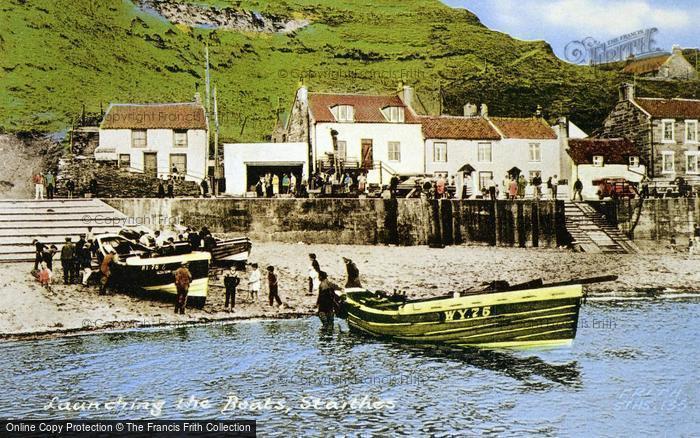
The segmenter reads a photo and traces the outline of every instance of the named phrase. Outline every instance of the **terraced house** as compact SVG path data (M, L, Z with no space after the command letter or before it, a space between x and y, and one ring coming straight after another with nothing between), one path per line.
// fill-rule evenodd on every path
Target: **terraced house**
M694 185L700 185L699 155L698 125L700 118L700 99L683 99L643 98L635 96L635 87L630 84L623 84L620 89L619 101L605 120L599 136L607 138L626 138L633 141L639 152L639 158L630 157L630 166L639 166L638 159L647 167L648 176L658 183L667 184L680 177Z
M117 162L120 167L136 172L142 172L163 178L171 174L174 168L189 181L201 181L206 175L208 152L207 116L204 107L197 101L181 103L136 104L111 104L108 108L99 129L99 145L95 150L95 160Z
M508 174L524 175L531 180L538 172L544 180L555 175L562 178L561 147L558 135L552 127L541 117L514 118L510 117L489 117L487 105L482 105L477 115L477 105L467 104L464 108L464 116L420 116L425 140L425 173L463 176L470 174L473 192L478 192L487 185L491 177L500 185Z

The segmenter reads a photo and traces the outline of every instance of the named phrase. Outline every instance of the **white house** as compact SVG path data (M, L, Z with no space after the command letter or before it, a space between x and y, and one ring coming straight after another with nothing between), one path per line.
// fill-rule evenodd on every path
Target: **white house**
M559 174L561 167L561 148L558 136L549 124L540 117L520 118L488 117L488 108L482 104L481 114L477 114L475 105L467 104L464 109L466 116L448 116L420 117L425 138L424 156L426 174L444 174L461 176L461 169L472 168L472 190L475 194L485 187L492 176L499 186L512 169L516 168L530 180L538 172L545 181L548 177Z
M205 177L208 152L207 116L204 107L198 102L181 103L139 104L111 104L108 108L99 129L99 145L94 152L97 161L116 161L119 166L133 171L150 173L161 178L171 174L174 167L181 176L184 172L186 180L199 181Z
M287 127L288 140L308 141L310 145L309 159L312 164L312 171L323 170L340 165L346 169L367 170L368 182L387 184L391 174L415 174L424 172L422 132L420 121L410 105L413 89L405 86L401 95L373 95L309 93L304 86L298 90Z
M598 199L599 181L603 179L623 179L627 181L637 183L641 182L646 174L646 166L640 159L638 148L630 140L622 138L609 139L593 138L569 139L569 148L567 152L571 156L572 168L572 180L580 179L583 186L582 195L583 199Z
M283 174L294 174L300 183L304 177L308 176L308 144L303 142L294 143L258 143L224 144L224 173L226 180L226 194L233 195L243 195L247 192L252 191L251 187L255 185L260 177L268 173L276 174L281 178Z

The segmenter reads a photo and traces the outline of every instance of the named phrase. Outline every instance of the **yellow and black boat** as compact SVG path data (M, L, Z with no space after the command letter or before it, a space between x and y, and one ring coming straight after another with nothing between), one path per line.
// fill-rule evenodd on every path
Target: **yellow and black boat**
M544 346L556 346L570 344L576 334L580 306L584 296L583 285L598 282L616 280L616 276L605 276L544 285L542 279L511 286L503 282L493 283L488 290L476 292L457 292L445 297L407 300L404 295L370 291L362 288L346 289L342 298L340 317L346 317L351 330L374 336L414 343L437 343L458 346L474 346L490 348Z
M193 251L188 242L179 242L170 246L155 249L150 248L116 234L102 234L96 236L98 245L97 258L99 263L112 250L116 251L117 257L112 267L112 276L115 286L122 289L130 289L137 288L150 294L173 298L178 294L174 282L174 272L186 262L192 275L192 279L188 294L188 303L196 307L203 307L206 301L208 290L208 274L211 257L210 252L198 251Z

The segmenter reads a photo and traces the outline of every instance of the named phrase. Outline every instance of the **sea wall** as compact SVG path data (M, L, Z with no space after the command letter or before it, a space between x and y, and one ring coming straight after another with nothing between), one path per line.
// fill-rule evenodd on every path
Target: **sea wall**
M700 198L666 198L662 199L644 199L620 200L614 203L607 203L605 208L610 218L617 224L620 229L636 240L664 241L668 242L672 236L688 238L692 236L696 224L700 224Z
M177 198L173 199L112 199L103 200L122 212L132 221L158 229L174 223L196 227L207 226L214 233L242 233L258 241L358 244L432 245L436 246L469 243L477 243L502 246L555 247L566 243L567 235L564 226L564 202L504 201L452 200L430 201L415 199L384 200L380 199L236 199L232 198L204 199Z

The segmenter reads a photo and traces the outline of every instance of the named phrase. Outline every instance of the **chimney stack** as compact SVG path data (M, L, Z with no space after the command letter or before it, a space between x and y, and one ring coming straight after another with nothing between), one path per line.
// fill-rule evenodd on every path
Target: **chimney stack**
M404 85L403 84L400 97L403 103L410 108L414 108L414 104L415 92L412 86Z
M471 103L467 103L463 108L463 115L466 117L473 117L477 115L477 107L476 105Z
M482 117L488 117L488 106L484 103L481 104L480 113Z
M202 104L202 101L200 92L195 92L194 97L194 102L198 104Z
M539 118L540 117L542 116L542 106L538 104L535 111L534 116Z
M619 100L622 101L628 100L631 101L635 99L635 85L628 83L624 83L620 85L619 94Z

